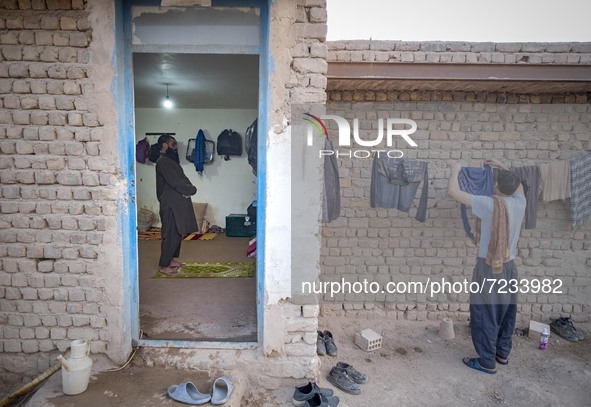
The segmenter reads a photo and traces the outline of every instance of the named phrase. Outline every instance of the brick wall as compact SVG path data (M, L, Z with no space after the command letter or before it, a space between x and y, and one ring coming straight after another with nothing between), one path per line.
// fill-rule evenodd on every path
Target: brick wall
M369 207L369 183L371 172L371 160L341 158L339 162L342 192L342 211L339 220L323 226L321 263L323 281L338 281L343 275L354 282L366 276L379 282L426 281L429 276L452 282L470 278L477 251L466 237L459 216L458 205L446 197L447 161L451 158L469 165L479 165L487 157L497 157L514 166L532 165L569 157L591 150L591 109L587 94L516 94L489 92L369 91L357 90L329 91L327 112L360 119L360 128L369 133L375 131L376 117L405 117L416 121L419 130L412 136L419 144L418 150L409 149L402 141L398 145L408 157L429 161L429 205L427 222L419 223L414 218L418 195L409 215L393 209L373 209ZM538 201L538 227L534 230L522 230L517 261L521 276L528 278L549 278L562 280L564 294L520 295L519 316L523 321L532 318L544 320L568 313L578 320L589 320L591 258L589 254L591 231L589 224L573 232L570 228L568 206L560 201L545 203ZM490 43L379 41L328 41L327 62L483 63L522 64L591 64L591 43ZM354 315L369 312L392 314L396 318L419 319L439 319L450 316L464 320L468 318L468 295L438 296L428 302L424 296L349 296L346 301L338 297L328 300L321 312Z
M419 128L412 137L420 146L412 150L401 138L393 148L403 150L406 156L429 161L429 203L426 223L420 223L414 219L420 188L409 215L394 209L370 209L369 198L372 159L339 158L342 205L340 218L322 227L321 277L323 281L360 281L364 278L381 283L419 281L424 283L429 277L453 282L470 279L477 252L463 230L458 204L447 198L448 159L455 159L469 165L479 166L485 158L496 157L513 166L532 165L569 157L591 150L591 107L585 95L545 95L506 95L453 92L392 92L334 91L329 93L327 113L358 119L363 138L376 138L377 117L404 117L415 121ZM572 315L575 320L586 321L590 320L591 246L591 224L571 231L568 207L560 201L546 203L538 200L537 229L522 230L516 262L521 277L533 279L561 279L563 294L522 294L518 306L520 320L535 319L545 321L563 315ZM438 295L431 299L423 295L391 296L380 294L327 298L322 308L324 314L362 315L376 313L414 320L439 319L450 316L462 320L468 319L468 295ZM334 42L329 48L335 50Z
M328 43L327 61L332 62L374 62L439 63L528 64L591 64L591 43L502 43L482 42L478 43L462 42L442 42L378 41L356 41L332 41Z
M96 82L97 62L91 67L93 34L86 0L6 1L0 2L0 307L0 381L13 382L32 377L55 363L55 356L68 348L72 339L92 339L92 352L98 354L113 352L113 326L118 326L121 313L110 306L119 301L118 289L110 291L105 281L118 281L108 274L122 275L120 267L111 268L120 254L117 243L117 200L120 190L112 183L117 170L112 153L116 138L105 131L108 119L100 115L106 111L96 106L102 95ZM105 65L111 70L111 60ZM104 85L108 90L110 78Z

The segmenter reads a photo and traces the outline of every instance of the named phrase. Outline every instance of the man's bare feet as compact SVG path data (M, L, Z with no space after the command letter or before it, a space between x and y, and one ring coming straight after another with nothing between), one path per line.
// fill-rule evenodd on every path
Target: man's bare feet
M164 267L160 268L160 273L171 276L174 276L179 274L179 271L175 268L168 266L170 267Z
M184 263L180 263L173 260L172 260L169 266L170 267L183 267L187 265Z

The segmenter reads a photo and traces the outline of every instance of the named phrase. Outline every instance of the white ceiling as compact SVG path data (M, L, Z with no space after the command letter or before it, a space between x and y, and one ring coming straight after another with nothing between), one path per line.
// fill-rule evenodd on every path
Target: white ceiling
M133 63L135 106L141 108L160 108L166 95L166 84L169 84L169 95L176 108L185 109L256 109L258 105L258 89L259 85L258 50L260 46L260 16L257 8L174 7L137 7L133 6Z
M133 64L135 108L161 108L166 94L166 84L168 84L169 97L178 109L256 109L258 105L259 70L258 55L200 54L174 53L133 53Z

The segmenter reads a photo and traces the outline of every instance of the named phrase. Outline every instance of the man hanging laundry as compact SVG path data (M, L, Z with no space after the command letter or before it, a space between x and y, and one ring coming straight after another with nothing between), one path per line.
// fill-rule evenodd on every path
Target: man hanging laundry
M496 362L506 366L512 346L512 335L515 327L517 295L505 290L506 294L500 293L501 280L506 280L508 285L512 279L518 280L517 268L514 262L521 225L525 216L526 200L518 176L498 160L492 158L484 163L500 169L494 184L492 197L472 195L461 190L458 181L461 165L455 161L450 161L450 174L448 182L448 196L472 209L473 215L480 219L479 245L476 265L473 271L472 282L484 287L481 293L470 293L470 318L472 342L478 355L478 358L464 358L463 363L470 368L489 374L496 374Z

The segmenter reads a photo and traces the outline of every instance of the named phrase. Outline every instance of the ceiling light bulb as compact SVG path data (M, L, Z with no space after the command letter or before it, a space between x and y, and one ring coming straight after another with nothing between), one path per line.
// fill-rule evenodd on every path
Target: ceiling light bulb
M168 88L169 84L166 84L166 97L163 103L163 106L168 109L172 108L173 107L173 103L170 99L169 97Z

